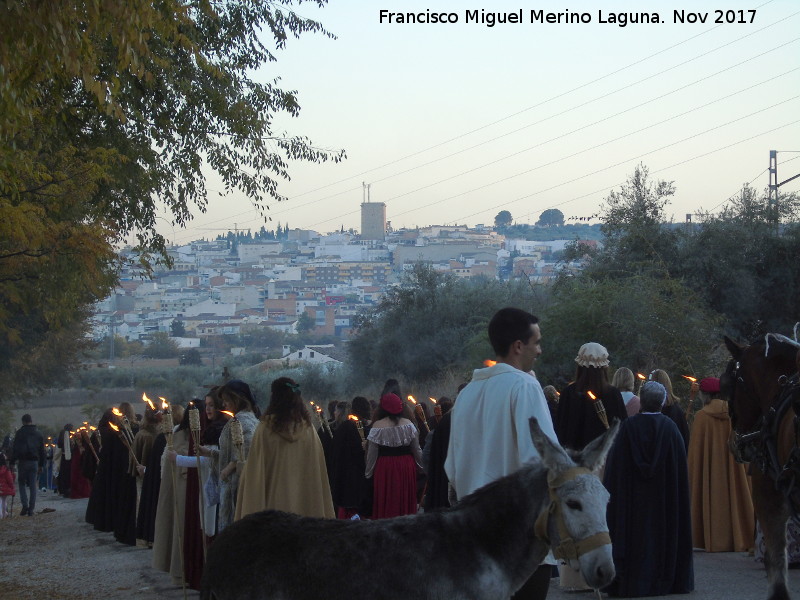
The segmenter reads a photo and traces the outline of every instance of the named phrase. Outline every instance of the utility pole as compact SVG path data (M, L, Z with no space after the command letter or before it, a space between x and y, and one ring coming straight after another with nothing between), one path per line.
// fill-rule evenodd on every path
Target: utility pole
M779 187L800 177L800 174L795 175L781 182L778 182L777 163L777 150L770 150L769 157L769 192L768 203L770 207L774 212L775 225L776 229L776 234L779 234L780 219L779 206Z

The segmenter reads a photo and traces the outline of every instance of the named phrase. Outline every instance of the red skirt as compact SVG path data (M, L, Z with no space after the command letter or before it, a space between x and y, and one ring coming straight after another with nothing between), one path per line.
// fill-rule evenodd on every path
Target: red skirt
M75 451L72 455L72 459L70 463L71 476L70 481L70 498L76 499L83 498L88 498L91 494L91 483L83 474L81 466L81 451Z
M373 509L373 519L388 518L417 513L416 488L416 464L411 454L398 456L382 456L377 459L373 477L374 494Z

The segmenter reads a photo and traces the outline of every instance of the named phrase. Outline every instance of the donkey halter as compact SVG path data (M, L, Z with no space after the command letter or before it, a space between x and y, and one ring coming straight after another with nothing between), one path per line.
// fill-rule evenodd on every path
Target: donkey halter
M597 548L612 543L608 531L599 532L577 541L573 540L568 531L565 523L557 491L563 485L581 475L592 475L592 471L583 467L573 467L556 476L548 472L548 479L549 493L551 501L547 510L542 510L535 523L534 530L536 536L552 548L553 553L556 558L566 560L576 560L581 556ZM559 545L553 548L548 535L548 527L551 516L555 518L558 533Z

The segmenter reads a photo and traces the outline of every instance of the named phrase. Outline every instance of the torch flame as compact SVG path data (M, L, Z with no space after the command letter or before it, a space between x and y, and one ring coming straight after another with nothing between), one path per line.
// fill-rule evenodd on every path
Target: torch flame
M116 416L119 417L123 416L121 411L117 410L119 409L115 407L112 409L112 413Z
M109 421L109 425L114 431L119 432L119 428L114 424L110 422Z
M434 404L438 403L437 402L437 400L435 398L431 397L429 397L429 400Z
M146 393L142 393L142 400L148 404L151 410L155 411L156 409L153 403L149 397L147 397Z
M232 418L235 416L233 412L223 410L219 412L226 415L227 415Z
M162 402L162 404L161 408L165 411L170 410L170 405L168 401L164 398L163 397L159 397L159 398Z
M637 377L642 380L646 380L647 379L645 375L642 374L637 372Z
M596 397L592 392L593 391L587 391L587 395L593 400L591 401L596 401L597 398Z
M684 378L693 383L694 383L698 380L696 378L691 376L683 375Z
M483 361L484 366L489 367L495 366L497 363L497 362L493 360L488 359Z
M348 419L353 421L355 422L359 422L359 420L357 416L353 415L349 415L348 418Z
M413 403L413 404L417 404L417 402L413 396L412 395L408 395L407 399Z

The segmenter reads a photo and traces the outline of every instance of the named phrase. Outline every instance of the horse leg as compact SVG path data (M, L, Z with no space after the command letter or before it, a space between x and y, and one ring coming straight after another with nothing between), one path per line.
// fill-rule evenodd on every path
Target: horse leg
M789 600L787 571L786 534L786 525L789 515L783 496L775 487L772 479L754 468L752 473L753 499L756 516L762 527L765 545L765 554L764 559L768 580L768 600Z

